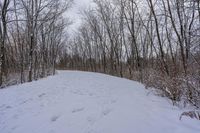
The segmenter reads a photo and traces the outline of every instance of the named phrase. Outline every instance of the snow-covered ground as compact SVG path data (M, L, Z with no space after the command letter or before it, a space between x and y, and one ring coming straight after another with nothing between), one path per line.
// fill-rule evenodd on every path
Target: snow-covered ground
M176 107L172 106L170 102L164 98L159 97L154 95L141 84L128 80L96 73L68 71L59 71L57 75L53 76L37 81L7 88L7 89L0 90L0 133L200 133L200 122L194 119L184 118L180 121L179 116L184 111Z

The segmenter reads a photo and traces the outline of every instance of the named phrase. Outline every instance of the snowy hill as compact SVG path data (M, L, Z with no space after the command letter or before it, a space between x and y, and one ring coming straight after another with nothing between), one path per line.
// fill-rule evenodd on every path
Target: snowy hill
M0 90L0 133L200 133L200 121L194 120L187 118L183 118L180 122L179 117L183 111L171 105L169 101L163 98L154 95L144 88L144 86L136 82L128 80L101 74L85 72L59 71L58 75L50 77L34 82L16 86L13 86L3 90Z

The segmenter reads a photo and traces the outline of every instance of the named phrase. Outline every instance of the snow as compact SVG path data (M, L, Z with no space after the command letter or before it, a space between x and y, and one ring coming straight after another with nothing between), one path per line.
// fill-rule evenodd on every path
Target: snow
M6 89L0 90L0 133L199 133L200 131L199 121L185 117L181 120L178 119L184 110L178 108L172 105L169 100L155 95L145 88L142 84L132 81L102 74L86 72L72 71L58 71L57 75L29 83L21 85L9 87Z

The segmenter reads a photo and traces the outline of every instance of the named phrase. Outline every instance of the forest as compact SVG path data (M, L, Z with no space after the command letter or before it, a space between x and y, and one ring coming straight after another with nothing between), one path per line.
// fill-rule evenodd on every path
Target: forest
M0 85L3 89L6 86L20 83L29 82L54 74L56 69L78 70L104 73L115 76L122 77L141 82L148 88L155 88L161 96L170 98L175 106L182 104L185 106L189 104L197 108L200 108L200 0L94 0L94 5L82 11L81 10L82 20L82 24L72 37L67 33L67 29L72 22L64 17L64 13L69 10L73 2L70 0L63 1L59 0L1 0L0 5L0 79Z
M30 82L37 79L42 78L48 75L55 74L56 62L58 51L65 42L66 38L67 38L65 29L71 22L66 18L62 16L69 8L72 3L72 0L61 1L63 0L1 0L0 3L0 53L0 86L3 87L19 83Z

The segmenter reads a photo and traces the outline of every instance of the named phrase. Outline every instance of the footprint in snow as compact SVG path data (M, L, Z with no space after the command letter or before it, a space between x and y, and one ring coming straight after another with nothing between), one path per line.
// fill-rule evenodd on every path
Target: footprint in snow
M91 124L89 125L93 125L96 121L97 120L93 117L89 117L91 116L87 117L87 121Z
M73 109L72 112L73 113L75 113L80 112L84 110L84 108L75 108L77 109Z
M26 104L28 102L32 101L34 99L31 98L29 99L28 99L24 101L23 101L18 105Z
M13 107L9 106L6 106L6 109L11 109Z
M11 107L13 106L9 106L3 105L5 106L1 106L0 109L1 111L5 111L5 110L13 108Z
M51 120L53 122L57 121L57 119L61 116L56 115L52 117Z
M112 105L113 104L117 102L117 100L112 100L110 101Z
M72 90L74 91L69 91L72 93L78 95L85 95L83 93L77 90Z
M102 115L105 116L109 114L109 112L110 114L112 110L110 109L106 109L102 111Z
M37 96L39 97L40 98L41 98L47 94L43 93Z
M15 126L10 129L14 130L18 128L18 127L19 126Z

